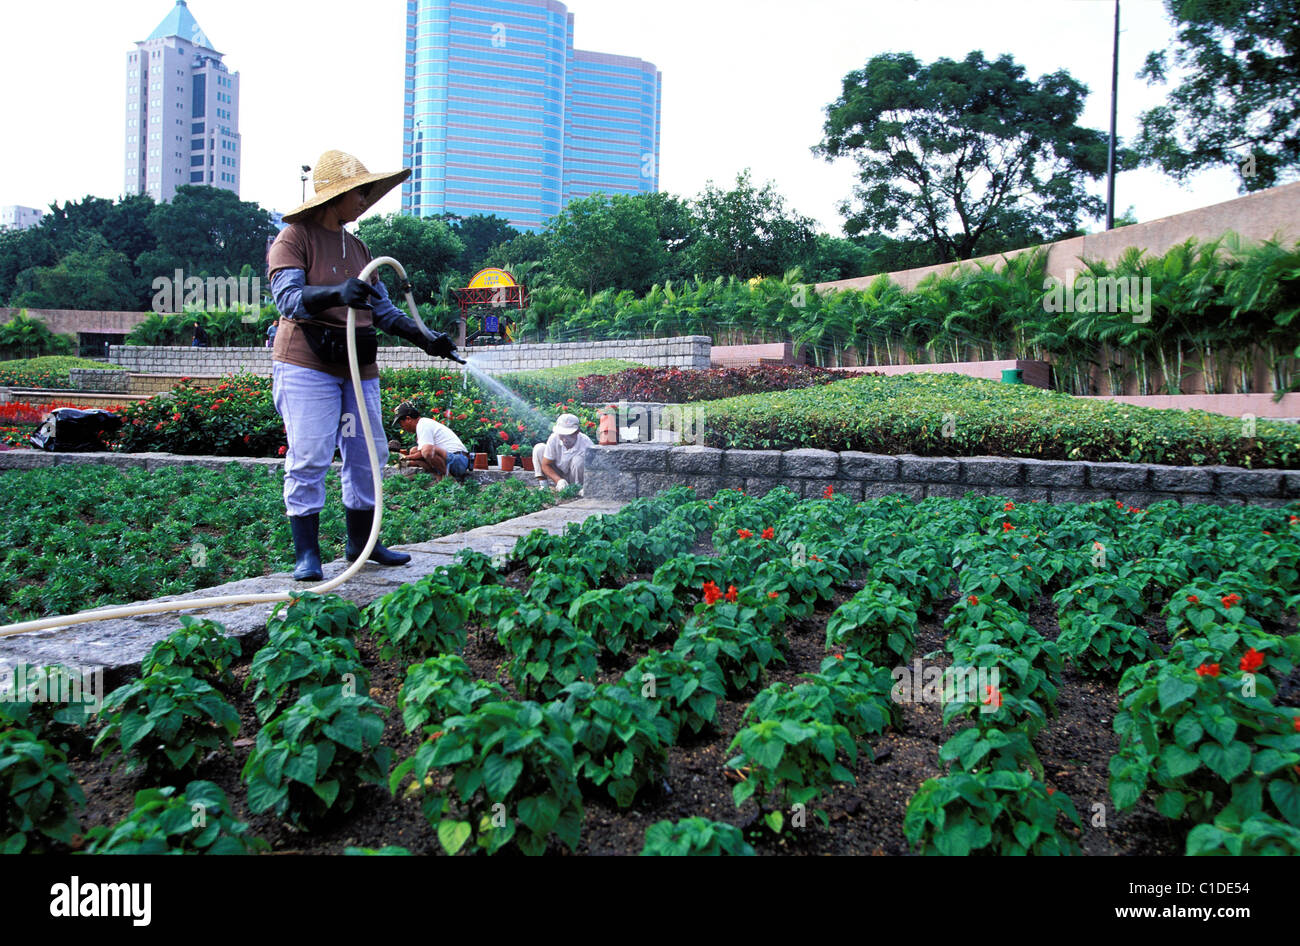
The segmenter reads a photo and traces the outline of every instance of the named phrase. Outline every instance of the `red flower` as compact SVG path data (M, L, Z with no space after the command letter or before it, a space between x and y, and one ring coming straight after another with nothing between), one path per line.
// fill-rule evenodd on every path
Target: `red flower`
M989 705L995 708L1001 708L1002 700L1000 689L992 685L986 686L986 698L982 701L985 705Z
M818 556L814 555L811 555L813 556L810 556L811 560L821 562L822 558Z
M280 456L284 456L288 447L282 445L278 448L277 455Z
M1237 604L1241 600L1240 596L1234 593L1228 595L1221 598L1221 600L1225 608L1231 608Z
M1199 600L1198 596L1194 595L1188 595L1187 598L1188 602L1192 604L1199 604Z
M1293 727L1295 731L1300 732L1300 716L1293 717Z
M1239 666L1242 671L1246 673L1254 673L1257 669L1263 665L1265 659L1263 654L1251 647L1241 659Z
M1046 787L1046 792L1048 796L1055 794L1055 789L1050 787Z
M507 432L503 430L499 431L499 435L502 440L508 440L509 436Z
M752 538L752 533L749 529L740 528L736 530L736 531L739 538L743 539Z
M772 599L779 597L779 592L773 591L768 593L768 597ZM1296 719L1300 722L1300 716Z
M704 583L702 587L705 603L710 606L716 602L723 594L716 584L711 580Z
M979 604L979 598L974 595L969 595L967 601L970 606L975 606Z
M1293 524L1300 522L1300 518L1294 515L1290 515L1289 518L1289 523Z
M440 389L435 392L435 396L440 396L444 394L444 391Z
M1015 509L1014 502L1008 501L1004 506L1004 511L1010 511Z
M825 487L823 494L823 498L829 499L833 498L833 485L829 484Z
M250 435L244 435L243 439L244 443L249 443L250 441Z
M1009 522L1004 522L1003 525L1004 532L1011 531L1016 527Z
M841 660L841 661L844 659L842 654L835 654L833 655L834 659Z
M181 420L181 413L175 413L171 416L173 421L177 421Z
M1117 500L1116 503L1117 508L1121 509L1121 510L1125 508L1123 502Z
M1271 532L1268 530L1263 530L1263 534L1266 535L1271 535Z
M1217 662L1212 664L1202 664L1197 668L1196 673L1200 676L1205 676L1218 677L1220 673L1220 666Z
M482 404L481 399L474 399L472 403L477 404Z
M159 430L163 427L163 423L161 422L155 425L155 431Z
M760 537L763 539L774 539L774 527L766 527L762 532Z
M728 602L735 602L738 596L738 592L734 584L728 586L728 590L724 596Z

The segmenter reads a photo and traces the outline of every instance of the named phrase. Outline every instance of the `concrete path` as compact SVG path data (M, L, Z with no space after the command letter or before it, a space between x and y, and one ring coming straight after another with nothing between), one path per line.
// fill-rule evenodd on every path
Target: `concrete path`
M11 669L18 663L46 664L61 663L76 669L103 667L106 685L112 687L138 674L138 663L155 643L179 628L179 614L188 613L218 621L234 636L244 638L262 633L274 604L259 604L140 616L135 618L86 623L69 627L0 638L0 683L9 678ZM387 568L370 563L346 583L333 591L362 607L402 585L430 574L436 566L452 562L456 553L468 547L487 554L512 549L517 539L540 527L558 535L569 522L582 522L594 515L615 513L624 506L622 501L579 499L527 515L413 545L393 546L412 555L409 565ZM288 571L260 578L248 579L155 600L164 601L202 597L296 591L308 586L293 581ZM341 558L323 567L326 580L343 572L349 564Z

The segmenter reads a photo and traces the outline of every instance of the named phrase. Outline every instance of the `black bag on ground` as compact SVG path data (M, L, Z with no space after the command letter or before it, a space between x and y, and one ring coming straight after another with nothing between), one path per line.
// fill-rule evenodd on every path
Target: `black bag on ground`
M105 435L116 434L122 427L122 419L107 410L83 410L71 408L58 408L51 411L36 432L29 437L33 447L54 452L99 452L107 449L103 441Z

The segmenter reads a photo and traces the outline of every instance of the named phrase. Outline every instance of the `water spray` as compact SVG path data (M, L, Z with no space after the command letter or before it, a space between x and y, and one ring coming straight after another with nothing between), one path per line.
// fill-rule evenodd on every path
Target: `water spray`
M371 532L363 549L354 562L335 578L305 589L270 593L191 598L167 602L152 601L147 603L87 611L0 626L0 638L26 633L98 621L125 618L145 614L203 609L238 604L267 604L293 600L307 593L325 594L348 580L366 564L377 542L381 526L383 507L382 479L367 409L359 412L369 456L376 502ZM381 265L391 266L397 273L413 319L424 335L431 340L436 337L421 319L406 272L399 262L390 257L380 257L367 265L357 277L366 282ZM356 310L349 306L347 320L347 339L348 361L357 404L366 405L356 353ZM451 353L450 358L469 368L468 363Z

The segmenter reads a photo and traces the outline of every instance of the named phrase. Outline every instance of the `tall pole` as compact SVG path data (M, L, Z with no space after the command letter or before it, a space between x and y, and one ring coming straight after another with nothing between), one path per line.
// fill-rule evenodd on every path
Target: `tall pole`
M1115 184L1116 162L1117 124L1118 64L1120 21L1120 0L1115 0L1114 30L1112 72L1112 93L1108 155L1107 217L1106 226L1107 231L1114 229L1115 209Z

